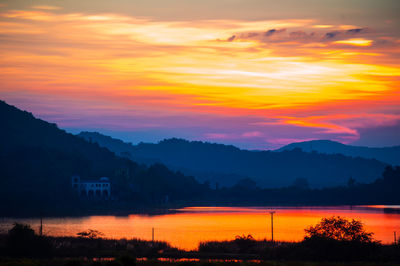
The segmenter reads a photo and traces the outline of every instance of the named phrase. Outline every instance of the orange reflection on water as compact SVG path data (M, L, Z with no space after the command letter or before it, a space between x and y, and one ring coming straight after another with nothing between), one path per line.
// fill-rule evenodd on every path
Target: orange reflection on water
M274 216L274 238L278 241L300 241L304 235L304 229L319 222L321 218L335 215L353 219L358 219L363 221L368 231L374 232L374 237L384 243L392 243L394 231L400 232L400 213L384 213L383 209L376 206L368 206L366 207L323 207L315 208L299 207L287 208L281 207L265 208L211 207L195 207L180 209L176 213L152 216L146 215L113 216L98 216L59 218L48 218L44 220L45 233L57 236L75 236L77 232L89 229L101 231L108 238L137 238L151 240L153 226L155 230L155 239L169 242L174 246L187 250L196 249L200 241L219 240L229 240L234 239L236 235L250 234L257 239L271 239L269 210L274 209L276 212ZM0 223L0 228L5 229L11 226L15 219L2 219ZM39 221L35 219L25 219L18 221L31 224L36 229L39 225Z

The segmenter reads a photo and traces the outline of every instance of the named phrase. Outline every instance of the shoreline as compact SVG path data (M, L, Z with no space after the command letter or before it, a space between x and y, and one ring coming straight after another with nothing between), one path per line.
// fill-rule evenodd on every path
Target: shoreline
M144 215L153 216L179 213L182 209L196 207L213 208L211 207L222 208L224 207L229 208L257 208L288 209L292 208L313 209L318 209L326 207L328 209L361 209L375 210L378 212L391 213L400 213L400 205L360 204L319 204L273 204L269 205L265 204L200 204L172 204L168 205L157 205L126 208L106 209L95 209L68 211L62 213L59 211L42 212L42 214L35 212L20 214L7 215L1 214L0 219L10 219L14 218L19 219L27 218L40 219L41 217L46 218L71 218L91 216L112 216L123 217L131 215ZM382 207L374 207L376 206L384 206Z

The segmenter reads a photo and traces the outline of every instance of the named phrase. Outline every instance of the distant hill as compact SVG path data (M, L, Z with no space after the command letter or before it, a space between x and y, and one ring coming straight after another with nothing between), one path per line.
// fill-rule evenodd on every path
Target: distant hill
M131 201L142 204L164 201L167 195L172 200L192 199L204 189L204 185L200 184L192 177L188 177L171 171L161 164L149 166L140 165L126 158L119 157L107 149L61 130L54 124L35 118L32 114L0 101L0 203L0 213L19 214L30 212L37 214L48 209L68 212L67 209L81 209L85 202L81 202L73 192L71 188L71 178L72 174L78 174L85 178L98 178L102 176L110 177L112 184L112 193L116 200ZM98 202L93 204L98 207L102 205Z
M181 171L185 174L193 175L201 181L210 180L213 184L217 182L221 185L230 186L246 178L251 178L261 187L274 187L291 186L300 180L304 183L305 178L311 187L320 187L346 185L349 178L354 178L358 182L372 182L381 176L386 164L374 159L353 158L335 154L331 155L315 153L307 153L297 149L279 152L267 151L254 151L242 150L233 146L178 139L168 139L155 144L143 143L132 145L98 133L82 132L79 136L109 149L122 156L128 157L136 161L144 163L162 162L172 169Z
M277 150L278 151L292 150L296 148L300 148L304 151L309 152L315 151L319 153L332 154L342 154L348 156L355 157L359 157L371 159L376 159L383 162L394 165L400 165L400 146L376 148L357 146L346 145L341 143L328 140L314 140L311 141L292 143Z

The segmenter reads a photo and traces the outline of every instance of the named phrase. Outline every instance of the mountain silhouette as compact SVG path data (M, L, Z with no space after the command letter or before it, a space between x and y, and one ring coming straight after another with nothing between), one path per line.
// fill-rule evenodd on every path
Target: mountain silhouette
M167 139L155 144L141 143L134 145L98 133L88 132L81 132L79 136L109 149L121 155L142 163L162 162L172 169L178 170L186 174L195 176L201 181L209 181L230 187L243 179L250 178L256 182L259 187L279 187L290 186L301 180L306 180L311 187L322 187L346 185L350 177L361 183L369 183L381 176L386 164L374 159L367 159L358 157L354 158L338 154L324 154L304 152L300 149L279 152L271 151L254 151L242 150L234 146L195 141L189 141L181 139Z
M32 114L0 101L0 201L0 212L4 214L17 215L31 213L38 215L39 212L48 210L50 212L59 211L64 213L75 209L79 211L87 205L91 208L101 206L99 202L91 204L81 201L74 192L71 185L71 175L78 174L84 178L98 178L105 175L110 178L112 185L112 194L115 201L131 201L143 204L165 201L166 196L171 200L193 199L207 187L199 183L192 177L185 176L171 171L162 164L158 164L146 166L137 164L129 159L119 157L107 149L61 130L54 124L35 118Z
M400 146L386 147L377 148L357 146L346 145L338 142L327 140L315 140L311 141L292 143L281 148L275 151L292 150L296 148L300 148L304 151L309 152L315 151L319 153L332 154L342 154L347 156L356 157L360 157L370 159L376 159L383 162L394 165L400 165Z

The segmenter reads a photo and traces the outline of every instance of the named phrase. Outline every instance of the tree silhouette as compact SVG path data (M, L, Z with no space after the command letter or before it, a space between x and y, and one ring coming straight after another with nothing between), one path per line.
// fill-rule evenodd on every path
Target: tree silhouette
M19 257L42 257L51 255L51 245L47 238L35 234L34 230L30 226L26 224L15 223L13 227L9 231L6 240L6 250L9 255Z
M365 231L364 227L362 222L354 219L348 220L339 216L334 216L329 218L323 218L317 225L306 228L305 231L306 233L305 240L324 240L349 241L363 243L370 243L374 241L372 237L373 233Z
M105 235L101 232L96 230L88 229L90 230L84 231L77 233L78 236L83 238L96 239L102 238Z

